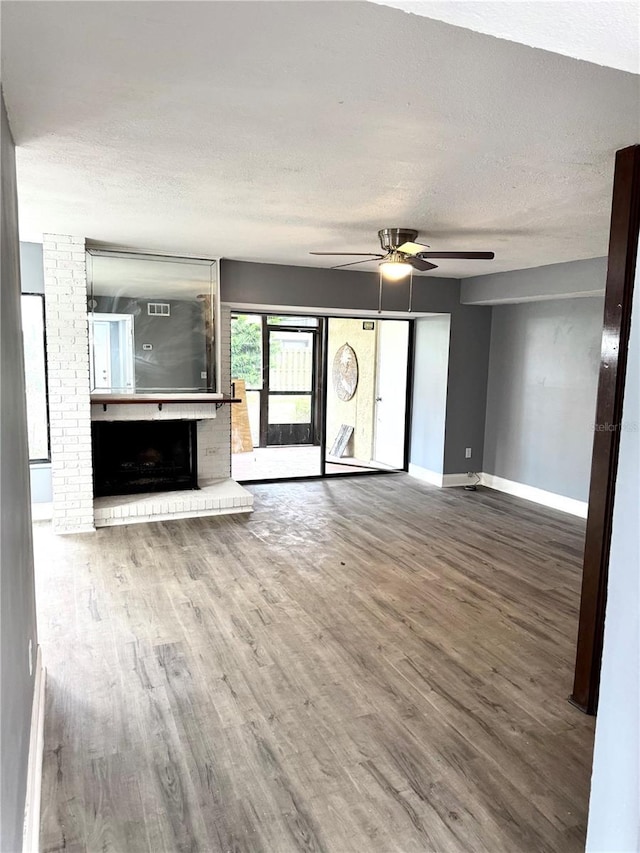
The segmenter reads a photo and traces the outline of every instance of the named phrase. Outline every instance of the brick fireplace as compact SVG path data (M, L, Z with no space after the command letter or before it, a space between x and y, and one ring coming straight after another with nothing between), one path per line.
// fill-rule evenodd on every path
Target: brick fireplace
M197 464L197 421L176 419L169 421L93 421L92 426L93 485L96 497L198 489Z
M53 529L60 534L92 531L98 526L237 512L251 512L253 496L230 478L230 405L222 405L218 411L212 402L196 399L178 403L169 399L160 406L156 403L92 403L89 370L89 336L87 306L87 276L84 238L47 234L43 240L44 267L53 503L52 518ZM174 490L94 498L92 443L92 422L153 421L157 420L185 420L196 422L198 490ZM230 392L230 315L228 310L221 309L221 361L222 391Z

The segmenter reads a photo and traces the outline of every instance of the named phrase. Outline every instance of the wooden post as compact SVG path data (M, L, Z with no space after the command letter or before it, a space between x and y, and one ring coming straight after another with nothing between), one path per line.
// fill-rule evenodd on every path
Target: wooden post
M640 223L640 144L620 150L616 153L604 313L604 318L589 497L574 685L570 701L586 713L595 715L598 700L612 524L632 303Z

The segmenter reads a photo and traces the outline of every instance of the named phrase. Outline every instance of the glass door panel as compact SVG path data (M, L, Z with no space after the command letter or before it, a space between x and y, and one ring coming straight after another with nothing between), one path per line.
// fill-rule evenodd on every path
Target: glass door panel
M316 438L319 432L318 415L319 408L316 404L318 359L321 323L317 318L233 313L231 328L232 377L236 384L235 396L243 401L232 406L232 477L241 482L295 478L321 475L321 449Z
M403 469L406 437L405 421L409 338L409 320L368 320L349 318L330 318L328 322L325 466L326 475L371 470L396 470Z
M231 322L231 377L236 396L243 400L241 407L233 410L232 415L236 421L240 421L236 431L242 438L235 441L233 452L247 452L260 444L260 403L263 386L263 346L262 319L261 315L243 314L233 314Z
M312 444L314 440L313 427L315 333L293 329L269 329L269 364L268 368L269 382L267 427L267 446Z

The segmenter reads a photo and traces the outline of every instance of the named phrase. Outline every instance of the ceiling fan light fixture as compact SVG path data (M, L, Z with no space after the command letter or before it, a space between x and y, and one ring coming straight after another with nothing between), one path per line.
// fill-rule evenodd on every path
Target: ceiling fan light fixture
M396 282L405 278L411 274L412 270L412 265L405 260L402 255L395 253L391 253L388 257L379 264L380 272L383 278Z

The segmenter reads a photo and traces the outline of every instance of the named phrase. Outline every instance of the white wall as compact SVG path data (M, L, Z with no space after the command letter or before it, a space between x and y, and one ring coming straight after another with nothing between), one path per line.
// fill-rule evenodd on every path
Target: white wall
M410 457L410 472L419 474L416 468L440 474L444 471L445 430L449 363L450 319L449 314L417 319L415 324Z
M587 842L589 853L615 853L640 850L640 580L640 299L640 256L637 262L629 356L626 381L612 533L599 707L597 720Z

